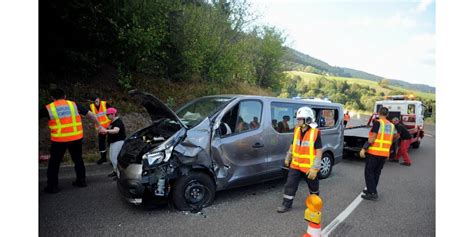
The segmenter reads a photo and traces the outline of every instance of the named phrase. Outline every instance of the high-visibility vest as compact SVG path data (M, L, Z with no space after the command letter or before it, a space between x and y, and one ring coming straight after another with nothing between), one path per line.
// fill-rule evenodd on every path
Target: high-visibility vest
M101 126L107 129L111 122L111 120L109 120L106 114L106 109L107 111L106 105L106 101L100 101L100 104L98 112L97 109L94 103L90 104L90 108L91 110L96 116L99 121ZM98 129L97 125L96 124L96 129Z
M303 139L301 136L300 127L297 127L294 132L294 137L292 147L292 160L290 166L292 168L300 171L306 173L312 166L317 153L317 151L314 147L319 131L317 128L311 128L305 133Z
M349 121L350 119L350 115L346 114L344 114L344 121Z
M394 133L394 126L392 123L385 119L379 119L380 126L378 132L377 131L377 136L373 144L371 144L367 151L368 153L376 156L389 157L390 153L390 148L391 146Z
M50 129L50 133L51 141L58 142L66 142L78 140L83 138L83 129L81 119L79 112L75 103L71 101L62 99L63 100L57 100L47 105L46 107L48 111L50 119L48 125Z

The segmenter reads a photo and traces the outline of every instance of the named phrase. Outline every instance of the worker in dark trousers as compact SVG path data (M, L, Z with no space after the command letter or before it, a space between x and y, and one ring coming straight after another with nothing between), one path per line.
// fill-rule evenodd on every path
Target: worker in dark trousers
M398 162L401 155L403 158L404 162L399 164L407 166L411 166L411 162L410 158L408 154L408 150L412 136L411 135L404 125L400 123L398 117L393 117L392 121L395 126L395 128L400 138L400 142L397 152L396 150L396 155L393 157L395 158L388 161L394 162Z
M100 100L99 96L95 94L91 96L91 101L94 102L90 104L90 109L96 116L99 121L101 126L106 129L107 129L111 122L106 115L107 107L111 107L107 102L107 101ZM107 135L105 134L99 133L98 136L99 144L99 148L100 158L97 162L99 165L107 161L106 156L107 158L107 150L106 141ZM96 125L96 129L100 128Z
M320 168L321 162L322 143L319 129L316 128L315 117L311 108L307 107L301 107L297 112L296 116L298 124L294 131L294 138L287 155L285 159L285 166L289 166L288 177L285 185L282 205L277 208L277 212L281 213L289 211L292 207L293 201L298 188L300 179L302 175L305 175L305 179L309 188L310 194L314 194L319 195L319 181L317 177L317 174Z
M68 150L75 165L76 179L71 185L81 187L87 187L86 180L85 168L82 156L82 148L83 128L80 115L87 115L98 126L99 122L95 115L90 111L72 101L66 100L66 96L63 90L59 89L55 89L51 91L51 95L53 102L47 105L40 110L40 117L49 117L48 125L50 129L51 148L50 149L50 159L48 163L47 176L47 187L43 190L48 193L56 193L60 191L58 187L58 175L60 164L67 149ZM101 127L98 131L105 132L105 129Z
M387 120L389 110L385 107L382 107L378 112L379 119L373 120L373 125L369 135L368 141L360 151L360 155L362 158L366 158L365 169L365 175L366 189L364 189L361 197L367 200L378 200L378 195L377 188L382 169L385 161L390 155L390 148L394 138L395 130L394 126L391 122Z

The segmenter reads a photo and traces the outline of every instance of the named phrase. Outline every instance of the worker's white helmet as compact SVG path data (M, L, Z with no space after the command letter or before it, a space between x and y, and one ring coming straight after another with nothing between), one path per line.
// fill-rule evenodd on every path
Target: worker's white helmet
M298 119L304 119L305 123L308 124L315 122L315 118L314 113L312 109L306 106L305 106L303 107L302 107L297 110L296 117Z

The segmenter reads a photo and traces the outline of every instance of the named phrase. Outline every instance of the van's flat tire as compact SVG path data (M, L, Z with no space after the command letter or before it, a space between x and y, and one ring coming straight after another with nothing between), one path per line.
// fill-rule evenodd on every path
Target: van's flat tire
M193 210L199 211L202 207L206 207L212 204L214 200L216 189L214 182L211 177L204 173L195 171L191 171L186 175L181 177L176 181L172 191L172 199L174 204L177 209L182 211Z

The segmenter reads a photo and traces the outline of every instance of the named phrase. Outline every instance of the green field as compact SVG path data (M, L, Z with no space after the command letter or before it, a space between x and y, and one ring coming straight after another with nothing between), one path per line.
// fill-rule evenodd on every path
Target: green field
M394 90L405 92L405 94L413 94L417 97L428 100L435 100L435 94L409 90L401 87L395 86L389 86L389 88L383 88L376 82L364 79L356 78L339 77L322 75L310 73L298 71L286 71L290 75L296 76L300 76L306 84L307 83L315 78L325 77L326 79L338 81L345 81L349 84L353 84L356 83L360 85L368 86L374 89L378 92L383 92L385 95Z

